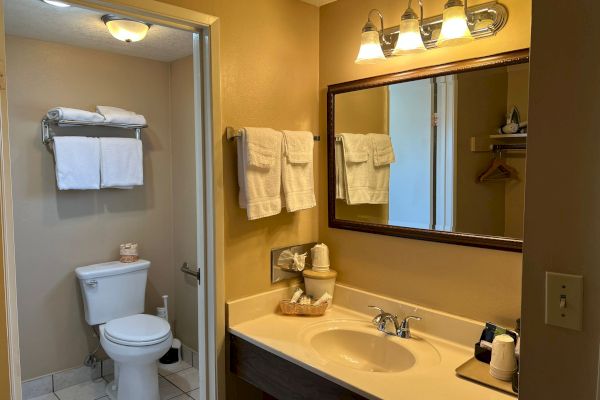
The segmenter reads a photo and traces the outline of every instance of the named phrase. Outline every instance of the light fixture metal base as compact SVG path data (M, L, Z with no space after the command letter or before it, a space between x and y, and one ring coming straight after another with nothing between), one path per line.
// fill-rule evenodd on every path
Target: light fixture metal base
M469 28L473 37L477 39L493 36L506 25L508 18L508 11L506 7L497 1L490 1L490 2L468 7L467 12ZM429 49L436 47L436 38L432 34L437 30L441 30L443 19L442 14L424 19L421 27L424 46ZM383 36L386 40L381 43L383 51L386 57L391 57L399 34L399 26L393 26L383 30ZM481 28L476 28L477 22L488 20L494 21L491 24Z

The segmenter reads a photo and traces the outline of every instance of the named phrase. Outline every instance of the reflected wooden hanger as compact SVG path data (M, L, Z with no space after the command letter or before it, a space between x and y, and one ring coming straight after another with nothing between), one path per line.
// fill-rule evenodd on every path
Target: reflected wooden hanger
M502 150L498 150L495 152L495 156L490 165L485 171L480 174L478 178L479 182L495 182L506 181L518 178L518 172L514 168L507 164L505 160L502 157Z

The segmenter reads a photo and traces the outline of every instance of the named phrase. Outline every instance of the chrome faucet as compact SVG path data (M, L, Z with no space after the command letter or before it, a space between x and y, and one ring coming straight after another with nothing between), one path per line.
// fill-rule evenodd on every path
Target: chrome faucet
M408 316L404 318L401 322L398 322L398 317L395 315L386 312L379 307L373 306L368 307L378 310L379 314L373 318L372 323L376 326L378 330L387 334L396 336L407 339L411 338L411 335L409 323L410 320L415 320L419 321L423 318L415 316ZM390 333L387 329L387 322L392 322L394 327L394 331Z

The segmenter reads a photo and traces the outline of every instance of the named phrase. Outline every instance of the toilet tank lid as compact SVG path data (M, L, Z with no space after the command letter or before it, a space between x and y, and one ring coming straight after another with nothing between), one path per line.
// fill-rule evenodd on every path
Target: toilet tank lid
M148 269L150 265L150 261L139 259L141 260L129 263L123 263L119 261L114 261L79 267L75 271L78 279L88 279L123 274L139 270Z

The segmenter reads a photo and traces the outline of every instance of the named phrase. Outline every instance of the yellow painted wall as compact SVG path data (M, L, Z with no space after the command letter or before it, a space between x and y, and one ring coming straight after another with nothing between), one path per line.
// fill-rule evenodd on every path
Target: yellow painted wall
M343 93L336 96L335 133L357 133L361 134L374 133L388 134L389 118L388 91L384 86L365 90ZM371 204L347 205L345 200L336 200L336 217L345 220L358 220L373 223L388 224L389 208L387 204Z
M330 245L333 268L339 270L339 280L350 285L453 313L481 320L491 320L512 325L520 313L520 298L522 259L521 254L420 241L327 228L327 207L319 207L319 239ZM384 13L386 26L397 25L406 3L395 0L341 0L320 7L319 81L320 85L320 131L326 132L326 96L327 85L356 79L525 48L529 47L530 37L531 0L502 0L509 10L509 24L495 37L475 41L467 46L433 50L422 54L396 58L379 65L355 65L354 61L359 47L361 29L371 8L378 8ZM320 173L319 204L327 204L326 167L326 147L320 146ZM431 0L426 2L426 16L442 12L444 0ZM469 1L472 6L484 1Z
M164 0L164 2L192 9L216 16L221 19L221 74L222 120L224 126L269 126L277 129L308 130L318 133L318 49L319 19L318 8L296 0L232 0L228 1ZM226 299L234 299L270 289L270 248L318 240L318 209L289 214L284 209L280 215L254 221L248 221L244 210L239 208L237 200L236 149L234 143L223 142L223 157L225 212L225 253ZM322 142L315 148L324 147Z

